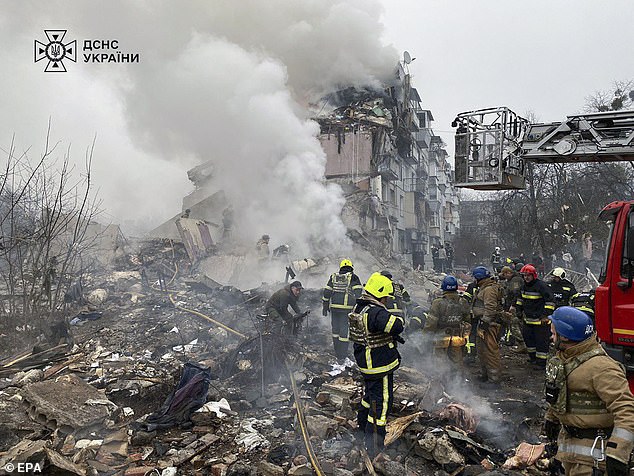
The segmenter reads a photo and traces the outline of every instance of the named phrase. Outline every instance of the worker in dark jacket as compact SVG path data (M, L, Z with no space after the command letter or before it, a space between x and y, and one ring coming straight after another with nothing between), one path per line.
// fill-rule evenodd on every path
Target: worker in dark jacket
M550 442L558 444L556 458L562 462L566 476L588 476L605 474L609 476L627 476L631 452L634 447L634 397L630 391L623 367L609 356L598 342L591 319L584 312L564 305L553 312L551 330L557 353L548 361L545 383L545 398L549 406L545 419L544 430Z
M341 361L347 357L349 340L348 335L348 313L352 311L357 300L362 294L362 286L359 278L353 271L353 264L351 260L347 259L343 259L340 264L339 272L332 274L323 290L323 316L327 316L329 311L331 314L331 323L333 344L336 357Z
M541 368L545 368L548 355L550 339L550 321L549 316L554 310L554 304L551 291L547 284L538 279L537 271L533 265L527 264L519 271L525 281L520 296L516 302L515 310L523 325L522 331L530 362Z
M405 288L404 285L399 282L394 280L391 271L383 270L380 274L389 278L392 282L394 291L393 296L389 296L386 307L393 314L402 317L406 323L406 305L411 299L409 294Z
M499 277L504 278L500 282L504 289L504 298L503 305L505 311L509 311L511 307L514 307L517 300L520 296L524 281L520 274L509 266L504 266ZM501 335L502 342L508 345L517 345L517 353L526 353L526 347L523 339L520 322L516 315L513 313L508 323L503 324Z
M552 270L552 278L549 284L552 292L555 305L555 308L569 305L571 297L577 293L574 284L565 278L566 274L564 268L558 267Z
M358 427L364 436L365 447L373 457L382 449L386 432L387 419L393 400L393 373L399 367L401 358L397 348L397 342L404 342L400 336L404 328L404 323L401 317L391 314L386 307L387 299L393 292L393 286L390 279L378 273L373 273L364 286L364 291L353 312L349 314L349 335L354 344L354 357L364 380L364 392L357 418Z
M595 290L591 290L586 292L579 292L575 294L571 297L570 305L586 313L591 319L594 324L595 320Z
M298 304L299 297L303 287L300 281L294 281L289 285L284 287L276 292L270 297L265 306L265 313L267 314L270 325L272 326L276 333L291 334L294 332L294 324L295 316L288 311L289 305L296 314L302 314Z

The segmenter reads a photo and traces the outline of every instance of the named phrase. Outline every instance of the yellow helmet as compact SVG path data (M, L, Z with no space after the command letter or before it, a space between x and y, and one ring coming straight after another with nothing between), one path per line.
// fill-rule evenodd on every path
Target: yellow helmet
M345 267L353 267L353 264L351 260L347 259L343 259L340 264L340 268Z
M364 290L371 295L378 299L389 296L393 294L393 285L391 280L385 276L384 276L379 273L375 272L369 278L367 282L364 287Z

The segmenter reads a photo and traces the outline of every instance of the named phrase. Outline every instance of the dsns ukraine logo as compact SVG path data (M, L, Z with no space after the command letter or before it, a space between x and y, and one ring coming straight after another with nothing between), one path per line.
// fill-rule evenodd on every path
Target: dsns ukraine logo
M67 71L64 65L63 60L67 59L76 63L77 50L76 52L76 40L63 44L63 40L68 30L44 30L49 43L47 45L35 39L34 52L34 61L38 62L44 59L49 60L44 72L65 72Z

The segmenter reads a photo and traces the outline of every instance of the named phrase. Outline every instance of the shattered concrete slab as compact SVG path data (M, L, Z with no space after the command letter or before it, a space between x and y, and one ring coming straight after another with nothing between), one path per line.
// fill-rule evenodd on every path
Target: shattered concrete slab
M78 430L83 430L87 431L92 428L100 427L116 405L105 398L101 392L74 375L70 374L59 378L53 382L49 380L28 385L22 392L22 396L27 406L28 412L32 419L52 429L57 429L64 434L68 434Z

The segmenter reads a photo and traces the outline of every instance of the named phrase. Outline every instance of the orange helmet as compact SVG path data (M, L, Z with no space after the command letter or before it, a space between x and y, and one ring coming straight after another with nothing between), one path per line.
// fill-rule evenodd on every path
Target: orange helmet
M535 280L538 276L536 268L532 265L531 264L527 264L522 267L520 271L520 274L528 274L532 275Z

